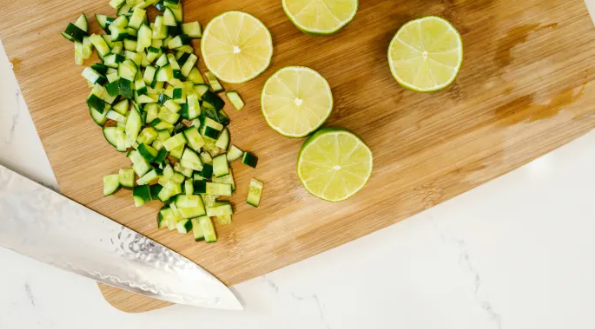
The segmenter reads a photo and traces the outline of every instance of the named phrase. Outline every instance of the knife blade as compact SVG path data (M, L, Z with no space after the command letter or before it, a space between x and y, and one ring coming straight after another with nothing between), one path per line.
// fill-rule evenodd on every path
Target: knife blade
M103 283L129 291L169 302L212 308L236 310L243 310L242 306L236 297L224 284L198 265L170 249L63 196L0 165L0 246L68 271L73 272Z

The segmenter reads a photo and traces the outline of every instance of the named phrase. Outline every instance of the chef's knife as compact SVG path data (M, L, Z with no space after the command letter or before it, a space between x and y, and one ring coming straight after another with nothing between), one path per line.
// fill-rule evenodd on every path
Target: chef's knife
M201 267L168 248L105 217L59 194L0 165L0 245L22 254L65 270L73 272L112 286L169 302L212 308L242 310L241 304L227 287Z

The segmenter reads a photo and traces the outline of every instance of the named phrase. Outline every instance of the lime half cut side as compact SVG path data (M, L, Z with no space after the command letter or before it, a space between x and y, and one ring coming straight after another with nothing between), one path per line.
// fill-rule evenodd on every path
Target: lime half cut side
M204 61L209 70L221 80L230 83L241 83L253 79L265 70L269 66L273 52L273 47L271 34L263 23L253 16L243 12L235 11L229 11L213 19L206 27L201 40L201 49Z
M298 159L297 169L299 178L306 189L315 196L325 201L338 202L348 199L364 187L372 172L373 166L373 156L371 150L358 136L347 130L340 128L324 128L312 135L302 146Z
M388 54L388 58L391 71L396 80L403 86L416 91L427 92L443 89L452 83L458 74L463 58L463 49L462 40L456 29L447 21L438 17L425 17L407 23L400 28L390 43Z
M321 126L328 119L333 107L333 96L328 82L317 72L309 68L293 66L281 69L268 79L264 86L261 98L262 111L265 119L272 128L281 134L288 137L303 137L309 135Z
M336 33L350 22L354 17L358 8L358 0L283 0L283 8L290 19L301 31L312 34L325 35Z

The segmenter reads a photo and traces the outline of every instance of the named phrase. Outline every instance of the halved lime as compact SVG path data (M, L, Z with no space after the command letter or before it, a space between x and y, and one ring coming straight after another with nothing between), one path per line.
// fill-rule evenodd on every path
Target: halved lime
M286 137L303 137L312 133L324 123L332 111L333 103L333 97L329 84L318 72L306 67L286 67L281 69L268 79L264 86L261 98L262 111L266 121L275 130Z
M326 35L334 33L338 31L348 24L354 17L358 8L358 0L283 0L283 8L290 19L298 28L304 32L314 34Z
M306 189L315 196L326 201L337 202L345 200L357 193L367 182L371 174L373 166L373 156L371 151L361 139L350 131L340 128L325 128L318 131L303 144L298 159L297 169L299 178Z
M258 19L246 13L235 11L229 11L215 18L208 24L202 36L201 49L205 63L209 70L217 76L220 80L231 83L240 83L255 78L269 66L273 52L272 37L265 25Z
M455 28L447 21L438 17L425 17L407 23L400 28L389 45L388 56L391 71L396 80L405 87L416 91L425 92L440 90L451 84L457 76L463 60L463 47L461 37Z

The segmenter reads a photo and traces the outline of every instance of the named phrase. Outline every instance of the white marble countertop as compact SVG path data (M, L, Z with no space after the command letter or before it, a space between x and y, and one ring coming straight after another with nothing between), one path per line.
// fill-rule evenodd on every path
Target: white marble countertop
M232 288L247 307L244 312L227 312L177 306L142 314L126 314L114 309L104 301L95 283L0 248L0 329L41 328L174 328L207 326L212 329L243 328L273 329L308 328L393 328L454 329L513 328L524 329L595 328L595 320L591 309L595 301L595 136L595 131L511 173L400 223L343 246ZM4 51L0 44L0 162L36 180L56 186L54 177L12 73ZM586 0L593 14L595 0Z

